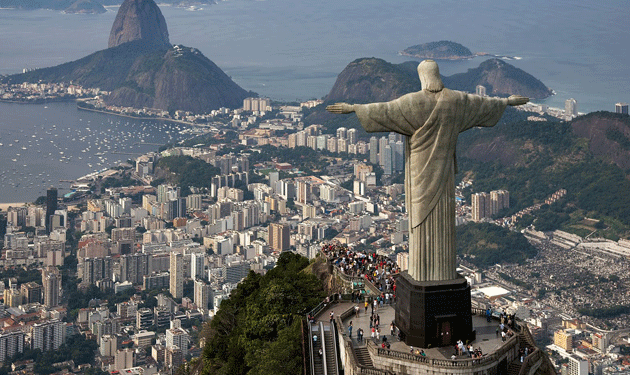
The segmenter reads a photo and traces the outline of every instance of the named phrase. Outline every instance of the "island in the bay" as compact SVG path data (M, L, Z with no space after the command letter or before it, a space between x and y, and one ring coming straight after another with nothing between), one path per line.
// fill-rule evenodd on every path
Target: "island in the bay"
M477 56L489 56L507 59L509 60L520 59L516 57L496 55L483 52L478 52L474 53L466 47L458 43L446 40L442 40L415 45L407 48L399 52L400 55L413 57L420 59L449 60L461 60L473 58Z

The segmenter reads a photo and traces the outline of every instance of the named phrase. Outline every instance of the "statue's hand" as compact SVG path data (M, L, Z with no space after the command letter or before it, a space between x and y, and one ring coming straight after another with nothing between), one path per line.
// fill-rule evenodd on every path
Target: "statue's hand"
M513 95L508 98L508 104L511 106L516 106L526 104L528 101L529 103L529 98L518 95Z
M335 103L337 104L333 104L326 107L326 110L332 113L341 114L345 114L354 112L354 110L353 105L352 105L345 103Z

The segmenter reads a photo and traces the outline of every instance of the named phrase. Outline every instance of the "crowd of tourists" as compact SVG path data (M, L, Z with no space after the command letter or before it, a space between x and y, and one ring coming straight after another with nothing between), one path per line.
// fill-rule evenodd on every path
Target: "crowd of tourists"
M395 302L396 285L394 276L399 273L400 269L394 261L386 256L380 255L373 252L357 251L351 250L345 245L334 243L324 245L321 250L328 260L342 273L355 278L359 278L374 285L382 293L374 297L366 298L360 290L353 291L351 295L351 301L356 304L354 308L355 317L359 318L361 313L370 314L369 328L367 333L374 342L384 348L390 348L390 343L386 336L381 334L381 324L378 309ZM500 324L496 330L497 337L501 337L504 342L515 334L516 320L514 314L499 313ZM482 358L484 354L480 346L476 348L459 340L454 348L455 352L450 358L455 359L464 356L474 359ZM521 363L532 352L533 348L523 347L519 352ZM392 321L390 325L390 337L395 338L401 334ZM411 355L427 356L423 349L410 347ZM359 328L355 332L357 341L361 343L364 339L364 328ZM490 308L486 312L486 317L489 323L494 318ZM353 324L351 320L347 330L351 339L353 331ZM334 315L331 311L331 322Z
M322 251L328 259L334 265L343 273L352 277L359 277L371 283L383 293L395 293L395 285L393 277L401 271L396 263L388 257L374 253L350 250L346 245L338 244L327 244L322 247ZM387 296L383 296L384 302Z

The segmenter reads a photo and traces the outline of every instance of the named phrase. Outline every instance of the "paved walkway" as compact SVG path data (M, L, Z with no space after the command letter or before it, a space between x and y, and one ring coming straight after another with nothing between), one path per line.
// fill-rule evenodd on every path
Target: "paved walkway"
M500 323L493 319L489 324L484 317L477 316L473 315L473 326L477 333L476 339L472 344L474 348L480 348L484 354L489 354L497 350L503 343L500 337L496 337L496 330ZM343 321L345 333L348 334L348 327L351 321L353 328L351 337L354 345L359 346L366 346L366 340L371 339L370 318L371 309L369 306L366 314L362 303L360 305L360 311L358 317L354 315L347 318ZM384 335L391 344L391 349L403 352L410 352L411 348L403 342L400 342L395 335L390 335L390 325L394 320L395 314L394 305L386 305L379 308L374 312L380 316L380 322L381 340L373 339L379 346ZM454 347L449 346L440 348L427 348L423 349L428 356L436 358L450 359L455 352ZM344 302L334 306L335 315L337 316L351 307L358 304L353 304L349 302ZM362 328L364 332L364 340L358 342L356 333L359 328ZM328 309L320 315L320 320L325 321L329 320L329 314L330 310ZM467 356L457 356L461 359L468 358Z

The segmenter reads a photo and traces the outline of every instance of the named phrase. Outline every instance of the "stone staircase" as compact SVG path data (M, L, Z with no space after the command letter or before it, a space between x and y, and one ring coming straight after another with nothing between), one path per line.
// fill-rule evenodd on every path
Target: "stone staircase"
M517 358L509 364L506 375L518 375L520 371L521 367L521 365L520 358Z
M357 360L359 365L367 367L374 367L373 364L372 360L369 354L369 352L366 346L362 346L364 347L355 347L354 350Z

